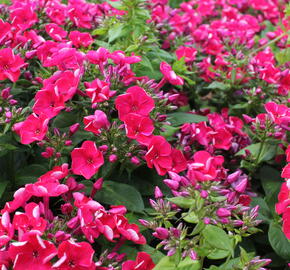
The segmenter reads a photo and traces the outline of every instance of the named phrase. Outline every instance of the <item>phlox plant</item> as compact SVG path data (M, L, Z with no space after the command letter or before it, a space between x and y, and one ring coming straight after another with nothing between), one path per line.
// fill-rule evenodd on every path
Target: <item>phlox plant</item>
M290 78L290 6L287 0L169 0L116 0L112 1L82 0L12 0L0 1L0 269L69 270L230 270L287 269L290 265L290 110L289 106Z

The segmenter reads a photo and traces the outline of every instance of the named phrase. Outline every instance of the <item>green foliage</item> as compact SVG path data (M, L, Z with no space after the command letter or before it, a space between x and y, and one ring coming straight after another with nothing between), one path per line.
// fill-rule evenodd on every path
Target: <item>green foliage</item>
M129 211L138 212L142 212L144 209L144 204L141 195L138 190L137 190L133 187L129 185L115 182L111 181L105 181L102 190L101 190L96 194L95 199L98 201L111 205L124 205Z
M154 268L153 270L195 270L199 270L201 266L200 262L197 260L194 261L187 257L179 262L178 257L176 260L176 256L166 256L165 258L164 256Z
M203 121L207 121L207 117L202 116L190 113L180 112L177 112L173 113L169 113L168 116L167 120L174 126L179 126L185 123L198 123Z
M281 229L281 226L274 221L272 221L269 228L268 236L272 247L279 256L287 260L289 260L290 256L290 245L289 241L285 236Z
M212 248L216 249L215 254L218 258L225 257L232 253L233 256L233 242L229 235L222 229L216 226L212 225L206 225L204 231L203 229L202 234L205 240L205 243L212 247ZM226 256L222 256L225 255L221 251L221 250L226 252ZM222 255L219 257L217 255L217 254Z

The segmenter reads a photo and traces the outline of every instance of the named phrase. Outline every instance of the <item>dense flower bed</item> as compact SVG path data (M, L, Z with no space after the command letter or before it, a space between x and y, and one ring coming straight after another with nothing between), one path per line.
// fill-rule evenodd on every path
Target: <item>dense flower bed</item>
M290 257L290 149L289 143L290 117L289 99L290 85L290 7L287 0L193 0L186 2L179 0L122 0L118 1L52 0L11 0L0 4L0 201L1 206L0 239L0 265L2 270L44 269L139 270L214 270L287 269Z

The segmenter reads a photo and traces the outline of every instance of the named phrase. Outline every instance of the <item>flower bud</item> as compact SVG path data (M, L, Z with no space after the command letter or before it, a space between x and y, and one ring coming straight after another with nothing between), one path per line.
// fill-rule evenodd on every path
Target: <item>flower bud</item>
M227 210L229 209L223 208L219 208L216 212L217 216L220 217L226 217L231 216L231 211Z
M162 198L163 196L163 194L159 187L156 186L155 188L154 195L156 199Z
M78 123L73 124L75 125L70 126L69 131L69 136L71 136L75 134L78 130L80 126L80 124Z
M109 157L109 162L113 163L117 161L118 159L117 155L113 154L112 153Z
M157 229L156 227L154 234L153 232L153 236L159 239L163 240L168 238L169 234L168 230L167 229L162 227L158 227Z

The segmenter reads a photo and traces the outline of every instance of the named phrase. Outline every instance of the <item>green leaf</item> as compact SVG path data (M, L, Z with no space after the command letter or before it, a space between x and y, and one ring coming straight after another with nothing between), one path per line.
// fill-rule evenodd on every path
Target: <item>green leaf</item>
M176 266L173 258L174 257L166 256L162 258L159 262L153 269L154 270L176 270Z
M144 210L144 204L141 195L138 190L131 186L126 184L110 181L104 181L103 188L96 194L95 199L100 202L112 205L124 205L130 211L140 212Z
M163 253L156 249L151 247L152 246L146 245L141 245L140 248L140 250L145 252L149 254L152 259L155 263L156 265L165 255Z
M217 260L225 258L229 256L230 254L230 252L226 250L218 249L214 249L214 250L210 252L207 256L207 258L211 259L212 260Z
M261 179L261 183L265 192L266 196L272 196L276 189L281 187L282 182L282 178L280 176L281 172L277 170L272 167L266 165L261 168L259 172L259 178Z
M53 126L59 128L63 128L68 127L74 124L78 121L77 118L77 116L75 112L66 112L64 111L57 115L53 122Z
M246 149L249 150L254 158L254 159L258 159L258 163L271 160L276 154L277 148L277 144L263 143L265 144L259 143L255 143L257 144L252 144L240 150L236 155L245 155L245 151Z
M187 257L179 263L176 269L179 270L199 270L201 266L200 261L196 260L193 260L189 257ZM164 270L166 269L165 267Z
M230 239L228 234L222 229L216 226L212 225L206 225L205 229L202 232L203 237L204 237L206 242L211 246L217 249L220 249L228 251L232 253L233 253L233 247L231 239Z
M123 1L107 1L110 5L116 9L120 10L124 9L122 2Z
M153 60L156 59L160 61L158 62L165 61L171 63L174 59L174 57L169 53L163 50L156 47L154 47L154 49L147 54L148 58Z
M289 47L283 50L278 51L275 55L276 58L280 66L281 65L282 65L288 62L290 62L290 49Z
M11 144L1 143L0 144L0 157L5 155L9 152L7 151L10 151L18 149L17 147Z
M168 140L172 140L173 139L173 135L179 130L179 127L175 127L167 125L164 125L162 128L165 130L160 134Z
M237 258L231 259L230 261L223 263L225 264L220 265L218 269L223 270L229 270L240 269L240 259L239 257Z
M280 225L274 222L273 221L270 225L269 229L268 234L269 241L272 247L277 254L281 257L287 260L289 260L290 258L290 243L282 231Z
M2 180L1 178L0 187L0 198L1 198L6 189L7 185L8 185L9 181L2 181Z
M176 73L183 73L187 71L187 67L185 61L184 62L184 57L182 57L182 58L178 60L173 63L172 68Z
M176 113L172 113L168 114L168 116L167 120L174 126L179 126L185 123L198 123L203 121L207 121L207 117L194 114L190 113L180 112L174 112Z
M192 211L193 212L191 212L187 214L188 213L183 213L183 220L184 220L189 223L192 223L197 224L199 221L199 219L197 215Z
M95 35L102 35L106 34L108 30L105 28L98 28L92 31L92 33L93 37Z
M223 83L221 82L215 81L213 82L206 87L206 89L216 89L223 90L227 90L231 87L230 86Z
M38 164L32 164L16 172L16 183L19 187L20 186L30 183L33 183L42 175L47 172L47 168L45 166Z
M123 24L116 23L116 24L111 27L108 32L108 38L109 36L108 42L110 43L124 35L125 33Z
M183 208L189 208L194 204L195 200L191 198L181 197L172 197L174 198L169 198L168 200L173 203Z

